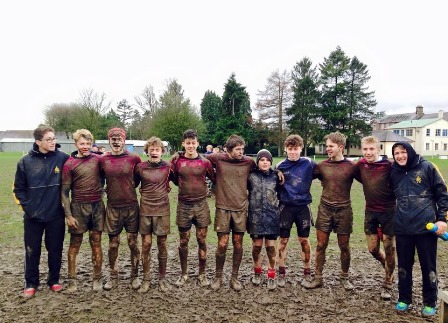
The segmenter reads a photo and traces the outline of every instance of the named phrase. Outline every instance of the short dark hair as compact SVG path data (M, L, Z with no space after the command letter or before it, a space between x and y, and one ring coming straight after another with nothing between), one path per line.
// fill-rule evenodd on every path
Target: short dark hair
M183 136L183 140L188 139L196 139L198 138L197 131L193 129L189 129L185 131L184 130Z
M41 125L34 130L33 135L35 140L42 140L44 136L47 132L53 132L54 134L55 130L51 127L46 125Z
M245 141L244 140L241 136L234 134L232 134L227 140L225 144L225 146L228 152L231 152L233 149L234 148L239 145L245 145Z

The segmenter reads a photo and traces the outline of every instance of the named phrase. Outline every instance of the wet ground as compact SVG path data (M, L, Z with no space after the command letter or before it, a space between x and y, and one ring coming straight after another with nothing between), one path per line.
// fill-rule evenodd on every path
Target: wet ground
M130 270L128 252L126 248L120 247L120 279L118 289L111 291L92 292L91 287L91 273L90 254L87 241L85 238L78 262L79 291L75 293L61 292L56 294L43 287L33 298L27 299L22 298L23 264L23 249L3 248L0 254L0 322L417 322L438 321L438 315L432 320L423 319L420 314L422 304L421 295L421 282L419 265L415 265L414 308L405 314L397 314L393 308L397 298L396 286L391 301L380 300L380 287L383 276L383 268L364 250L352 250L351 282L357 287L354 291L348 292L344 291L338 282L339 252L335 243L329 246L324 275L325 279L324 287L313 290L305 290L300 285L301 271L296 244L290 243L288 257L288 282L285 288L268 291L266 285L254 287L250 281L252 268L250 247L246 245L240 276L245 288L239 292L231 290L228 284L231 267L231 249L228 253L225 269L224 284L220 291L215 292L208 288L201 288L196 284L197 270L196 247L191 243L189 259L190 279L181 290L174 285L180 270L175 239L171 240L167 277L172 285L169 292L163 293L158 290L156 269L157 259L154 249L152 255L152 279L150 291L146 294L140 294L129 287L129 276ZM439 257L440 288L445 290L447 279L447 250L448 244L440 246ZM209 255L207 267L207 276L212 280L214 269L214 245L209 245ZM45 282L47 270L45 251L42 256L41 272L41 281ZM65 248L61 282L65 282L66 272L66 246ZM104 276L107 276L107 252L104 252Z

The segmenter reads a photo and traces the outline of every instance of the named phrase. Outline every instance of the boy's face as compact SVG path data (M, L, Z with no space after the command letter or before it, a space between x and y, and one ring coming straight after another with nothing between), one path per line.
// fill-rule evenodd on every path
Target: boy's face
M88 156L90 153L92 147L92 143L91 141L84 138L85 137L81 137L75 142L75 146L76 146L78 151L78 155L83 156Z
M342 154L344 146L342 145L338 146L338 144L333 142L329 139L327 139L326 142L326 152L331 160L339 158L343 156L343 154Z
M156 163L160 162L162 154L162 149L161 147L156 145L153 145L148 147L148 153L147 153L149 161L155 163Z
M244 145L236 145L232 150L227 152L229 157L232 159L242 159L244 154Z
M366 144L362 144L362 152L363 156L367 161L369 163L373 163L377 161L379 157L380 151L380 150L377 144L373 143L364 143Z
M408 155L407 150L402 147L398 146L399 147L395 147L394 150L393 156L395 161L401 166L405 166L407 163Z
M303 148L298 146L293 146L289 145L291 146L286 147L287 158L291 161L296 161L299 159Z
M186 138L182 143L182 145L185 149L185 155L188 157L196 157L197 152L197 148L199 145L197 138Z
M120 136L111 136L113 137L109 138L109 144L111 148L111 153L114 155L119 155L123 153L124 151L125 144L125 140Z
M271 167L271 163L269 159L265 157L262 157L258 162L258 168L262 171L267 171Z

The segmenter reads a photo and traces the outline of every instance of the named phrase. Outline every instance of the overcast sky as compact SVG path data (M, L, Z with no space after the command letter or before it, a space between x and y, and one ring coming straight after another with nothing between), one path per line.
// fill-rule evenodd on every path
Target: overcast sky
M126 99L130 102L147 86L153 85L157 96L163 92L167 80L175 78L183 87L186 96L198 107L205 92L209 89L222 96L224 85L231 74L235 72L237 81L247 88L253 107L257 99L257 91L263 89L270 74L276 70L290 69L306 55L317 65L339 45L349 58L355 56L369 68L370 77L369 89L374 91L378 104L375 110L389 113L414 112L417 105L424 105L425 112L448 111L448 52L446 12L442 1L325 1L250 1L246 0L206 1L185 0L163 1L79 1L3 1L0 5L0 57L1 107L0 130L33 129L44 120L42 109L52 104L76 102L82 90L90 88L99 93L105 93L114 108L119 100Z

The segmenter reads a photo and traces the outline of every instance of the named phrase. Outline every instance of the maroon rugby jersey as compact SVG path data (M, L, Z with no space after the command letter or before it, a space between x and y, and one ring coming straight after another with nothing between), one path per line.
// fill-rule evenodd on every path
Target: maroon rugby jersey
M366 210L374 212L389 212L395 210L395 197L390 186L390 172L392 163L389 160L385 159L372 163L368 163L366 159L364 157L358 161L355 176L358 181L362 183L366 202Z
M319 163L315 169L313 176L319 178L322 182L323 189L320 202L327 206L337 208L346 207L351 205L350 196L350 192L354 177L356 167L354 163L345 158L340 161L333 161L328 159Z
M215 181L215 173L211 162L203 157L199 153L196 158L186 158L184 152L179 153L174 155L171 160L172 168L175 179L179 187L178 200L188 203L193 203L207 199L207 191L206 176L214 183Z
M138 155L125 151L122 155L113 155L109 152L101 156L101 168L104 173L106 181L107 204L113 207L124 207L131 206L138 202L135 188L137 185L134 176L134 167L142 161Z
M162 160L158 163L151 163L147 161L139 163L135 169L136 179L140 184L140 192L141 196L140 205L140 216L163 216L170 215L170 207L168 194L170 190L169 181L172 178L171 163Z
M245 156L241 159L233 159L229 157L227 153L214 153L204 156L211 161L216 170L216 191L215 195L216 199L216 208L234 211L239 211L247 209L248 203L248 197L247 184L249 173L256 168L256 164L252 158Z
M63 166L62 175L62 185L69 185L71 188L71 200L80 203L90 203L100 201L103 193L103 188L101 183L100 168L100 157L95 154L89 154L88 156L82 157L70 156Z

